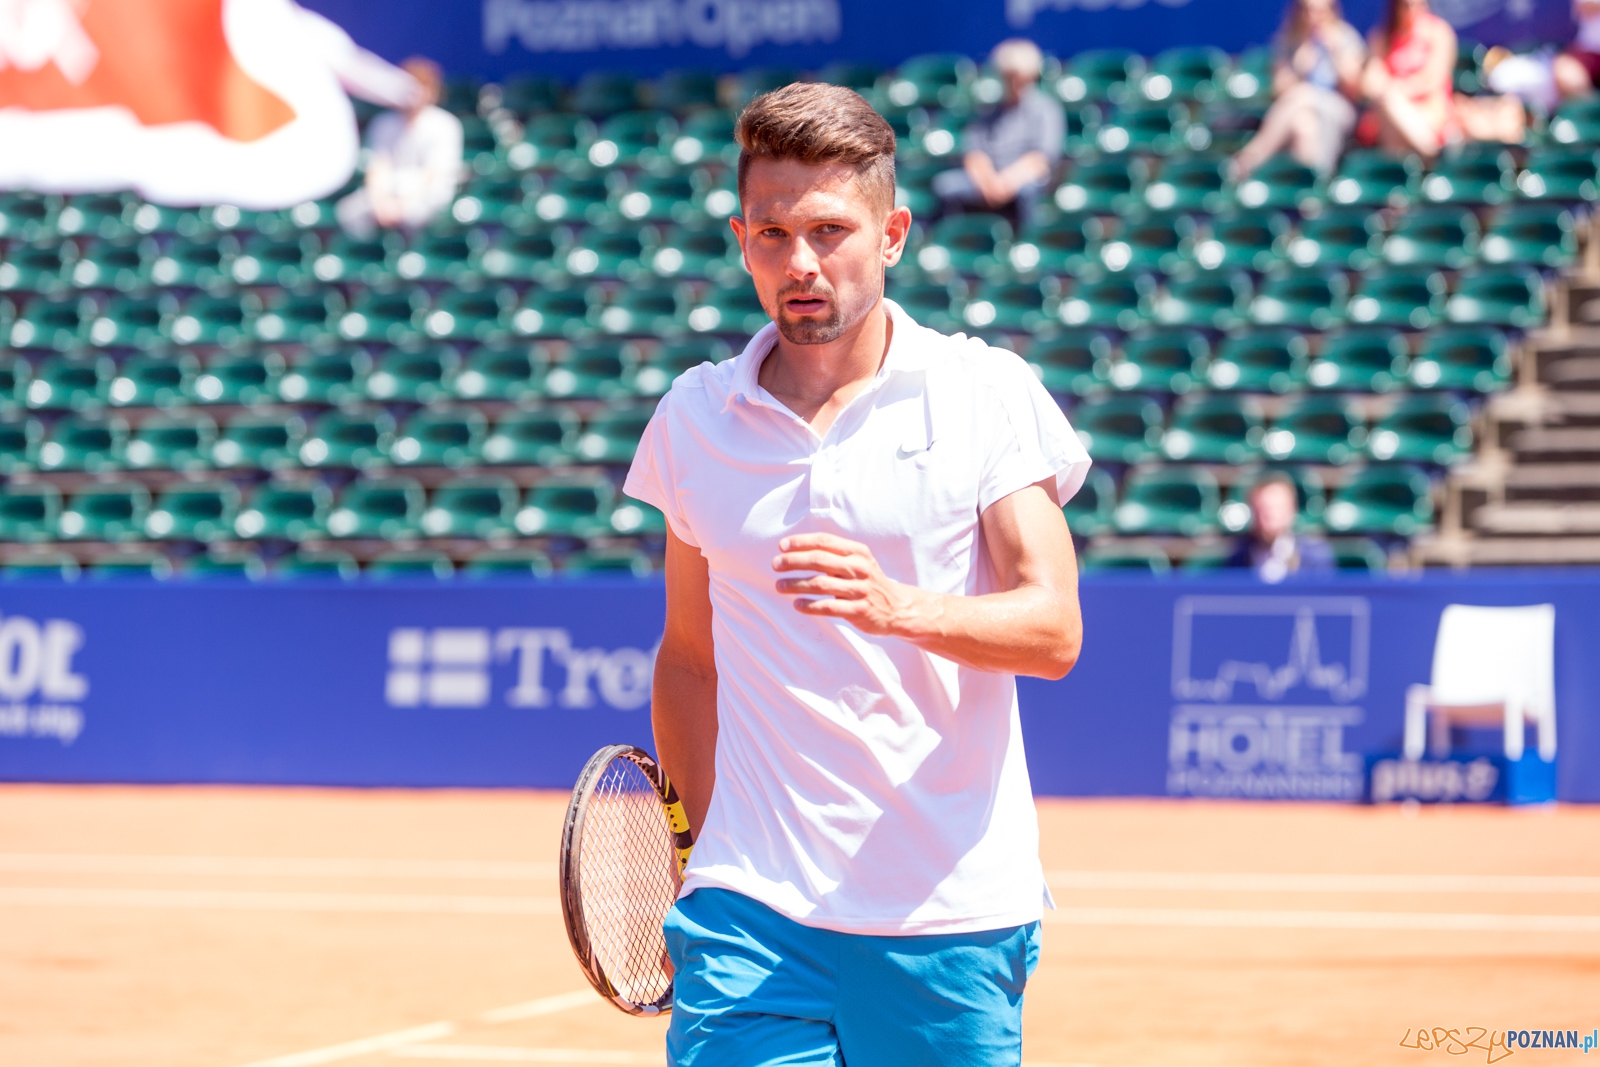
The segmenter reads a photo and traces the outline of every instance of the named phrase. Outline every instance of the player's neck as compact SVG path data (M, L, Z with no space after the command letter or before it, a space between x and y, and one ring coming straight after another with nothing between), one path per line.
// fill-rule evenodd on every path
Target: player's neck
M835 418L878 375L892 338L892 323L881 301L857 326L829 343L813 345L793 344L779 335L776 346L763 362L758 374L760 385L811 426L819 436L825 435Z

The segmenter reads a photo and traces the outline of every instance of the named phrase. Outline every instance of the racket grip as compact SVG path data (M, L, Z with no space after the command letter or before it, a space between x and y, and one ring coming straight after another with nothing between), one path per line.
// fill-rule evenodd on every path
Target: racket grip
M670 828L673 834L679 876L685 872L693 847L693 838L685 809L672 784L663 771L660 776L662 799L668 814Z

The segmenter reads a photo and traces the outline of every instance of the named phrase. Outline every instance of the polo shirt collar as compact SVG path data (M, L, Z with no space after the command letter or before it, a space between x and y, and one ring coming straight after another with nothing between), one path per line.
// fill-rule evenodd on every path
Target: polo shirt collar
M916 335L923 330L898 304L885 298L883 304L893 324L893 331L888 350L876 381L884 380L889 374L922 372L930 365L927 347ZM761 389L758 383L759 368L775 347L778 339L777 324L769 322L751 340L735 364L733 376L723 408L724 413L738 398L761 403Z

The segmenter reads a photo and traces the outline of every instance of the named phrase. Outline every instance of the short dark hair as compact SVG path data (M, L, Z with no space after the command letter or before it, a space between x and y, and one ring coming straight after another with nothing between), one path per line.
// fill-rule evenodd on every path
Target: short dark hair
M1295 496L1298 503L1299 498L1299 486L1291 475L1284 470L1272 469L1264 472L1249 486L1247 496L1252 496L1259 491L1273 485L1279 485L1287 487Z
M894 202L896 137L890 125L861 95L848 88L821 83L794 83L758 96L739 114L734 133L741 150L738 165L738 188L742 200L750 165L755 159L794 161L809 165L844 164L855 168L858 182L873 197L892 210Z

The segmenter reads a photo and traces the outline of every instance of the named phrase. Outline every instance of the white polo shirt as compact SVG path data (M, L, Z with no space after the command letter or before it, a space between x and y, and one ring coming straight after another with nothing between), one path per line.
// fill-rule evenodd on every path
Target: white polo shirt
M1045 894L1013 676L967 669L897 638L869 636L842 620L801 615L775 587L778 541L790 534L829 532L867 544L889 578L937 592L972 596L995 590L995 579L982 539L979 515L996 500L1053 476L1063 501L1082 485L1090 460L1059 408L1019 357L974 339L938 335L886 301L894 328L881 372L821 436L758 384L758 367L777 342L771 323L734 360L692 368L678 378L648 425L624 491L662 509L677 537L699 548L709 563L719 718L714 795L682 891L714 886L745 894L806 925L865 934L954 933L1011 927L1039 919Z

